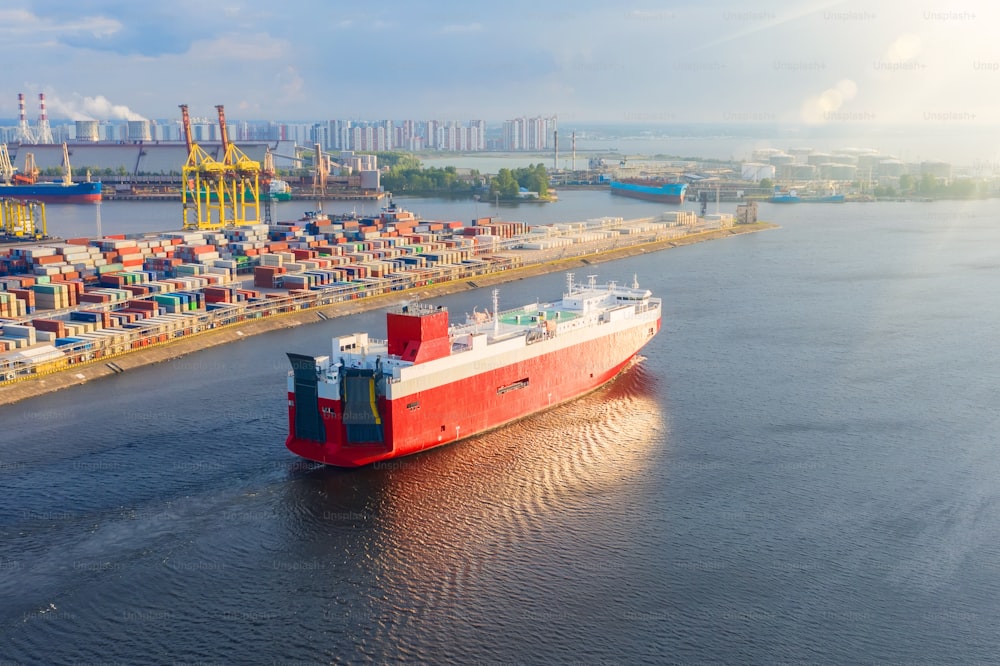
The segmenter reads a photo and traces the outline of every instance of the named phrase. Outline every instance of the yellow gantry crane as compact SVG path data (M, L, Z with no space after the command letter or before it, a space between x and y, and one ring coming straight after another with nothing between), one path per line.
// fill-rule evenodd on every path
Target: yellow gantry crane
M226 226L225 189L225 165L213 158L193 141L189 112L186 103L180 106L188 154L187 160L182 170L183 181L182 186L183 230L195 229L202 230L218 229ZM194 222L189 221L189 214L193 209L197 216Z
M44 203L7 198L0 199L0 234L9 238L28 239L38 239L46 237L47 231ZM13 166L6 144L0 144L0 179L6 185L22 183L33 183L37 175L32 153L26 154L26 169L30 175L26 177L16 173L17 169ZM0 191L0 197L4 196L4 192Z
M47 227L44 203L36 201L27 201L4 198L0 198L0 217L2 217L2 227L0 231L5 237L23 239L41 239L47 237Z
M229 142L223 106L217 104L222 146L222 161L214 158L195 143L192 136L191 123L187 105L180 105L188 157L182 172L184 183L182 193L184 229L212 230L234 225L255 224L260 220L260 163L251 159L234 144ZM190 220L191 212L195 212L195 221Z
M272 221L274 202L274 198L271 191L272 182L276 174L273 155L269 146L266 150L262 166L259 183L260 189L264 194L265 201L264 206L264 223L270 225Z
M231 206L233 223L237 225L254 224L260 220L260 180L261 166L260 162L252 160L234 144L229 142L223 105L217 105L223 152L224 178L224 187L227 198Z

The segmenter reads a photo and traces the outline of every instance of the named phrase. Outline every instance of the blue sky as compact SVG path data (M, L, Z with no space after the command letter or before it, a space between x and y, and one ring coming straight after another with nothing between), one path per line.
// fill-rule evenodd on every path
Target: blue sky
M0 70L0 117L16 117L17 92L26 93L29 119L37 119L37 93L46 92L51 119L174 118L179 103L187 103L195 115L211 116L220 102L231 119L428 118L501 120L522 115L558 115L561 125L587 121L655 123L672 122L766 122L841 125L990 126L1000 117L1000 9L984 0L964 2L846 2L818 1L738 3L734 0L689 2L529 1L424 3L387 0L378 3L302 0L263 3L244 0L172 0L169 4L112 0L26 1L0 11L0 32L9 66Z

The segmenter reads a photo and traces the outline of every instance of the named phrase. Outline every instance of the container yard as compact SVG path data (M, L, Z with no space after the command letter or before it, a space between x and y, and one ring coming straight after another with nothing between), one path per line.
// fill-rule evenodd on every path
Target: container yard
M390 206L377 218L333 219L321 214L309 214L301 220L199 231L166 232L135 237L111 236L13 244L0 248L0 387L98 361L116 371L115 357L201 333L282 314L498 273L529 264L646 242L683 238L732 225L732 219L710 221L668 213L657 219L602 218L578 223L534 226L482 217L471 222L428 222Z

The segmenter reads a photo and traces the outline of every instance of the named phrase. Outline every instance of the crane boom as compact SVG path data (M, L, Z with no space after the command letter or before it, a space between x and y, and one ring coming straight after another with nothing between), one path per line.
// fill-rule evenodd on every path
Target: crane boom
M181 104L180 106L182 117L182 126L186 142L187 152L190 156L193 146L193 141L191 125L188 107L186 104Z
M0 144L0 176L5 184L10 184L15 173L16 169L12 164L6 144Z
M224 106L220 104L221 105L216 105L218 116L220 129L221 147L221 151L224 156L228 153L229 147L228 135L224 110Z
M72 185L72 171L70 163L68 146L65 142L62 144L63 160L63 170L64 168L63 183L66 185Z

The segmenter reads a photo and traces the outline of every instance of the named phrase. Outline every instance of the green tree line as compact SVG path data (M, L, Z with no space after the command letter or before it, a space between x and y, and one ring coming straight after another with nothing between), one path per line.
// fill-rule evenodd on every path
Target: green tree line
M496 176L484 177L476 170L472 170L468 176L460 176L455 167L423 167L420 161L413 154L398 152L378 152L379 164L388 169L381 175L381 183L385 189L397 194L409 193L414 194L440 193L473 195L488 192L489 198L513 199L518 197L521 186L543 197L548 195L548 175L543 163L515 169L500 169Z
M505 199L517 198L521 187L536 193L543 198L548 196L548 186L549 178L545 166L540 163L510 170L505 168L500 169L497 175L491 179L489 187L489 198L499 197Z
M443 168L433 167L426 168L407 166L401 163L391 167L381 177L381 184L387 190L397 194L410 193L418 194L429 193L473 194L479 187L478 171L473 171L470 178L460 178L455 167L449 166Z
M894 188L881 186L875 188L875 196L898 196L913 195L929 197L954 198L958 199L984 197L991 196L991 189L988 183L975 181L971 179L955 179L946 183L928 173L918 177L908 174L902 174L899 179L899 191Z

